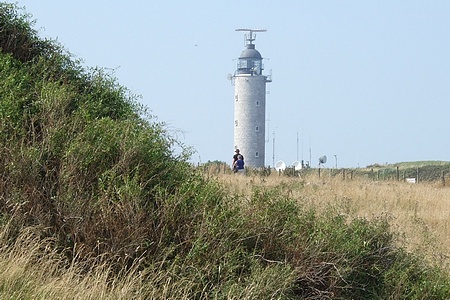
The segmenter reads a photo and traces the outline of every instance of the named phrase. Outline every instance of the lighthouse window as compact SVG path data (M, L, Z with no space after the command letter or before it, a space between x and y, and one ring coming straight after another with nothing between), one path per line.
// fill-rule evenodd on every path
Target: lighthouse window
M247 60L241 59L239 60L239 64L238 68L247 68Z
M255 129L256 132L259 132L259 126L256 126Z
M258 69L262 69L262 64L260 60L255 60L254 63L255 70L257 67Z
M259 152L256 152L255 155L255 157L259 157Z
M238 120L235 120L235 127L238 127Z
M256 101L256 106L260 106L260 101Z
M238 95L235 95L235 101L238 101Z

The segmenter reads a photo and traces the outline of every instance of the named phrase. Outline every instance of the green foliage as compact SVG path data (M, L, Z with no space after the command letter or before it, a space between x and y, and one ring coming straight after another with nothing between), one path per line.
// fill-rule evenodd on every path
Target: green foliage
M1 101L0 106L0 120L2 128L2 139L15 136L17 134L25 134L24 128L22 126L24 115L30 108L31 98L31 94L29 88L31 81L29 74L22 67L21 63L17 61L10 55L0 55L0 97Z
M50 234L59 235L61 248L79 246L85 257L107 253L109 257L129 255L127 248L139 246L140 239L145 240L145 231L138 227L152 221L146 214L150 208L155 208L156 197L161 189L169 194L175 193L181 182L192 176L189 165L185 161L190 152L181 145L182 152L176 155L171 148L178 142L170 137L163 124L155 122L137 102L137 97L118 84L113 76L100 69L85 70L54 41L41 41L31 26L35 23L29 20L30 16L14 5L1 4L2 34L5 34L0 59L0 93L1 167L3 213L12 215L19 224L30 225L39 224L50 228ZM121 229L119 221L130 222L130 226ZM137 238L131 247L127 244L131 237ZM136 216L121 210L132 209ZM103 215L105 211L112 211L116 213Z
M444 299L449 299L450 295L450 291L449 276L437 267L432 267L425 265L420 257L398 250L396 253L396 258L393 262L391 268L382 274L385 285L385 289L381 295L380 299L410 299L414 300L425 299L435 300Z
M37 37L37 32L31 27L34 25L34 21L30 21L30 15L26 13L15 4L0 3L0 48L3 53L13 53L18 60L23 61L29 60L37 51L36 47L39 41Z

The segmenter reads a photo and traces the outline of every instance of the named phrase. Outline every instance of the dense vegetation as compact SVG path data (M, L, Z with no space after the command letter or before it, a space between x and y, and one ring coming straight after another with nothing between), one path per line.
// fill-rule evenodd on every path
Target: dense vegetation
M14 4L0 3L0 226L0 260L10 251L17 254L18 248L33 249L28 260L16 260L27 268L43 262L43 257L58 257L56 271L49 272L48 277L60 278L65 270L76 268L78 278L88 277L92 270L101 266L112 291L118 279L136 275L141 281L127 294L109 295L118 299L361 299L446 299L450 294L449 277L436 267L427 265L417 256L395 246L395 236L390 230L387 218L349 220L334 207L325 215L304 207L301 200L289 196L284 185L268 189L255 187L250 197L230 193L217 181L205 178L187 162L190 150L182 146L181 154L173 151L175 141L163 126L138 103L138 98L116 82L114 76L98 68L87 69L55 41L40 39L29 14ZM71 298L21 284L12 285L0 267L0 294L12 299Z

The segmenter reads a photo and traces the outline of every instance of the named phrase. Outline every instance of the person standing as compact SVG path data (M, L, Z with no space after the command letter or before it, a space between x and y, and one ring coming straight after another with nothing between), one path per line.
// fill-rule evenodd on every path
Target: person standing
M241 155L242 156L242 160L244 160L244 157L241 153L240 155L240 150L238 148L237 150L236 148L235 153L233 156L232 166L234 166L236 161L238 160L238 156Z
M235 149L237 150L234 150L233 161L231 164L231 169L232 167L234 172L235 168L235 164L238 159L238 156L241 155L242 157L242 161L244 161L244 155L240 154L239 149Z
M245 172L245 167L244 169L245 162L244 164L243 156L239 154L237 157L237 160L235 161L233 169L235 173L240 174L244 174Z

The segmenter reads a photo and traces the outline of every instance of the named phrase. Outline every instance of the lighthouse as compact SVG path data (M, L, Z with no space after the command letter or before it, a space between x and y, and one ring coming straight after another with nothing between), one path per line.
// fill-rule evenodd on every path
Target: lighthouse
M257 168L264 167L265 163L265 125L266 103L266 84L272 80L263 74L263 59L259 51L255 50L255 32L264 32L267 30L261 29L236 29L236 31L248 32L245 35L245 48L239 57L236 70L231 79L234 84L234 148L239 150L244 157L245 165L250 167Z

